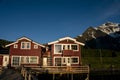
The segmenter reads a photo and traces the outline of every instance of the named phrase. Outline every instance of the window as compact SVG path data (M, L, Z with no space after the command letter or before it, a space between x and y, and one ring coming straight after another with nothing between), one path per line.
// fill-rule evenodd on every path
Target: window
M34 49L38 49L38 45L34 45Z
M65 45L63 45L63 50L65 50Z
M62 52L61 45L55 45L55 53L57 54Z
M21 59L21 63L26 63L24 61L24 57L22 55Z
M71 60L73 64L78 64L79 62L79 58L77 57L72 57Z
M14 48L18 48L18 45L16 44L14 44Z
M30 49L31 45L30 42L21 42L21 49Z
M34 56L30 57L30 63L37 63L38 61L37 56Z
M55 66L61 66L61 58L55 58Z
M66 64L66 58L64 56L62 59L62 64Z
M26 43L27 45L27 49L31 48L30 47L30 43Z
M21 57L13 56L12 59L12 65L15 66L19 66L20 58Z
M78 50L78 46L76 45L71 45L71 49L74 50Z
M25 43L22 43L22 49L26 48L25 47Z
M67 45L67 49L70 50L70 45Z
M27 55L26 59L26 63L29 63L29 57Z

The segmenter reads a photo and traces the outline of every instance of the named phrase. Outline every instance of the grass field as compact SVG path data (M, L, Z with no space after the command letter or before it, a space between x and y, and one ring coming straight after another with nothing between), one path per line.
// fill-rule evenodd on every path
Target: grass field
M102 69L100 68L104 69L103 68L107 69L112 67L116 68L120 68L120 52L111 51L109 50L105 50L91 49L81 49L83 50L82 53L82 64L84 65L88 64L86 65L90 65L90 68L93 69Z

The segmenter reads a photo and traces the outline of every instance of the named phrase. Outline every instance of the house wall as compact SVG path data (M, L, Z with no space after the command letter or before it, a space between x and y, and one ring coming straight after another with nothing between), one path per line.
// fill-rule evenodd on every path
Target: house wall
M3 55L0 55L0 66L2 66L3 62Z
M64 54L64 57L68 57L77 56L79 57L79 64L73 64L70 66L77 66L81 65L81 45L78 45L79 49L78 51L66 50L65 50L63 54L54 54L54 44L52 44L51 47L52 61L52 65L54 65L54 57L59 57L59 56L63 57ZM61 41L55 44L77 44L73 41L69 40L63 40L65 41ZM69 53L70 53L70 54L69 55Z
M41 50L42 52L41 46L38 46L38 49L34 49L34 43L31 42L31 44L31 49L21 49L21 42L24 41L30 42L31 41L28 41L24 39L21 40L17 43L16 43L18 46L18 48L14 48L14 45L11 45L10 48L10 63L11 65L11 60L12 56L16 55L17 56L38 56L39 57L39 61L38 64L42 63L40 62L41 60ZM32 64L31 63L31 65L32 65Z

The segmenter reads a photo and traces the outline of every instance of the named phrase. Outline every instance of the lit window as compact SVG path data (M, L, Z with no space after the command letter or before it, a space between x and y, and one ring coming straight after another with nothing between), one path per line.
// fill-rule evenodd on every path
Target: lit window
M78 46L76 45L71 45L71 49L74 50L78 50Z
M14 48L18 48L18 45L16 44L14 44Z

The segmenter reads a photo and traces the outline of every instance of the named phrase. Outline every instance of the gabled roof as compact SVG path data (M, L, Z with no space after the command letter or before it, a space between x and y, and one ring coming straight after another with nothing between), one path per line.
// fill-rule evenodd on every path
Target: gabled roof
M59 42L60 41L67 40L71 40L78 44L82 45L83 46L86 44L76 41L76 39L69 37L63 37L65 38L61 38L55 41L51 42L48 43L48 45L54 44Z
M32 41L33 43L42 47L46 47L45 46L33 41L33 40L30 39L26 37L22 37L16 40L16 41L5 46L6 47L13 45L19 42L20 40L25 39L29 41Z

